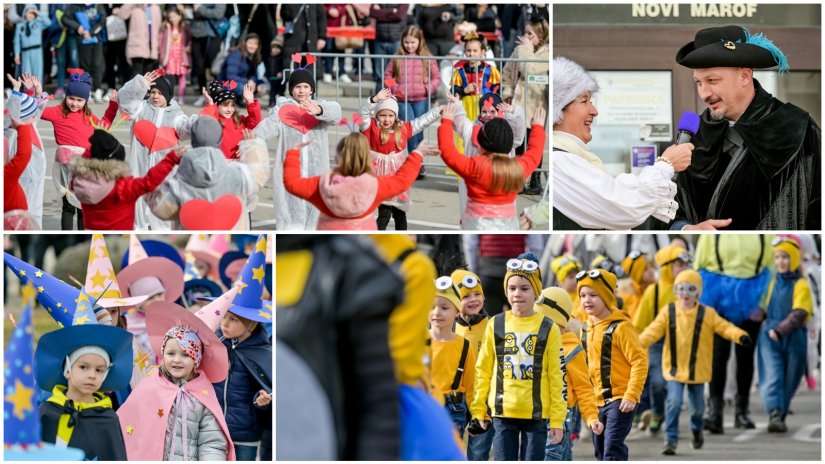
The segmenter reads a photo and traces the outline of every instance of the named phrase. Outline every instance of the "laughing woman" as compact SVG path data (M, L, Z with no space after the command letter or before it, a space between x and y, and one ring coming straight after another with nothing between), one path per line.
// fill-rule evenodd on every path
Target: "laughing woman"
M604 229L627 229L640 225L651 216L666 222L672 220L679 205L674 201L676 186L671 179L675 173L688 168L694 146L689 143L671 146L650 166L643 168L639 175L621 174L614 178L607 172L601 159L586 148L592 138L591 125L598 112L591 99L598 90L598 83L578 64L562 56L553 59L553 179L554 184L553 203L553 230Z

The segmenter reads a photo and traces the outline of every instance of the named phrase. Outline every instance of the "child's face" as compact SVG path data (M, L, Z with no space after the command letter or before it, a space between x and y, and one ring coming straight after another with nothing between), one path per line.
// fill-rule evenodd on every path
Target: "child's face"
M105 361L101 356L94 354L84 354L78 358L72 366L67 381L68 385L70 389L83 395L90 395L99 390L104 380L108 370Z
M417 37L413 36L408 36L403 39L402 43L404 50L406 54L412 54L416 53L420 45L420 41Z
M206 262L202 260L196 260L194 266L195 264L195 269L198 274L202 277L208 276L211 269L210 265Z
M28 21L33 21L35 18L36 20L37 15L36 11L32 10L28 10L26 17Z
M188 356L175 340L170 339L165 346L163 356L163 361L165 369L175 381L191 379L194 375L195 363L194 359Z
M484 298L480 292L475 291L467 294L461 301L461 310L462 314L469 315L474 315L478 314L482 311L484 304Z
M232 100L226 100L220 104L218 108L219 110L220 117L225 118L230 118L233 116L235 109L235 102Z
M674 278L681 272L689 268L688 263L685 262L681 260L677 260L671 264L671 269L672 277Z
M534 31L531 25L527 24L525 28L525 38L527 38L530 42L530 43L533 47L537 47L539 44L539 38Z
M521 276L511 276L507 282L507 299L513 310L518 311L527 311L532 308L536 299L532 286L529 280Z
M165 300L166 296L165 292L160 292L150 297L138 306L139 311L145 311L149 304L155 301L161 301Z
M254 38L251 38L246 41L246 46L248 54L252 54L256 53L260 46L260 43L258 39Z
M109 325L114 325L116 326L120 317L121 312L121 308L119 307L110 307L112 308L107 308L107 310L112 320L111 324Z
M226 338L238 338L245 333L250 321L241 318L229 312L226 312L223 317L221 323L221 331Z
M388 129L392 128L395 123L396 119L396 114L389 110L382 110L378 112L376 116L378 120L380 127L384 129Z
M655 270L653 266L649 262L643 274L642 279L642 284L650 284L654 283L656 279Z
M451 328L457 315L457 310L451 301L445 298L437 295L434 306L430 313L430 323L433 328L444 329Z
M292 96L298 103L309 100L312 94L312 89L310 85L306 83L299 83L293 87Z
M601 299L593 288L588 286L583 286L580 290L579 294L582 307L589 316L603 317L605 313L609 311L602 299Z
M150 101L153 106L161 108L165 107L169 104L166 99L160 91L154 88L152 88L149 93L150 97Z
M577 275L578 271L574 269L569 272L562 283L562 287L569 293L575 292L577 287L577 282L575 276Z
M66 106L69 108L70 112L76 112L82 110L86 104L86 100L82 98L74 96L68 96L65 98Z
M282 51L281 47L277 46L278 45L274 45L272 46L271 47L271 56L275 57L280 55Z
M480 42L476 40L472 40L472 41L465 43L464 51L466 57L471 59L478 58L482 57L482 48ZM478 61L476 60L472 60L473 62Z
M688 282L681 282L674 287L674 293L681 308L689 309L693 307L697 300L699 291L697 286Z
M786 253L782 251L774 251L774 263L777 273L784 273L790 271L790 256Z
M491 106L482 106L481 110L479 114L479 122L485 123L495 118L497 114L497 110Z
M173 10L167 14L168 21L169 19L170 24L175 25L177 25L181 23L182 17L177 11Z

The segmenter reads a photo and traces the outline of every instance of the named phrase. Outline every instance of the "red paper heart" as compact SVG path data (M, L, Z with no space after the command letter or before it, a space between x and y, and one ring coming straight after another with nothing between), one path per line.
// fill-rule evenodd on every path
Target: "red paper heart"
M139 120L133 127L135 136L143 145L149 149L150 153L175 147L178 143L178 137L176 131L170 127L157 127L151 122L147 120Z
M389 79L385 79L384 83L387 88L390 88L396 84L398 82L393 78L387 78Z
M307 53L306 56L306 60L307 66L308 66L315 63L317 59L314 55Z
M284 105L279 110L278 114L281 121L285 124L305 134L306 134L316 126L319 122L317 118L307 113L303 107L292 105Z
M300 67L301 60L302 58L300 53L295 53L291 55L292 61L296 62Z
M363 119L359 114L355 113L353 113L352 119L355 124L360 125L362 122L363 124Z
M84 72L84 70L80 68L69 68L68 67L67 72L69 75L76 74L83 74Z
M213 202L202 199L191 200L182 205L179 213L180 221L183 227L188 230L230 230L236 225L242 214L242 205L240 200L236 197L232 195L223 195Z

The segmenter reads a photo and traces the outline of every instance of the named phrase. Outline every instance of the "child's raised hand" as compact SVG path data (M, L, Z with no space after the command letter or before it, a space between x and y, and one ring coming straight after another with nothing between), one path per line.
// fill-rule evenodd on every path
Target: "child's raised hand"
M202 94L204 97L206 106L211 105L214 103L212 98L205 87L202 87Z
M256 399L256 404L259 406L265 406L271 403L271 395L266 393L263 389L258 392L259 393L258 397Z
M154 70L143 75L143 76L146 81L150 86L150 87L155 84L153 83L161 76Z
M37 96L41 95L43 90L41 82L36 76L30 76L30 81L32 84L35 90Z
M456 112L456 103L449 103L451 104L444 105L441 110L441 115L443 119L448 119L453 120L455 116Z
M110 101L115 101L113 102L119 103L117 99L118 97L118 92L116 89L112 89L110 96Z
M255 134L250 130L246 128L244 128L243 133L243 140L252 140L256 138Z
M545 109L541 107L536 107L534 111L533 116L531 121L531 125L537 125L544 126L546 119L547 114Z
M321 107L317 104L310 100L303 100L300 104L307 112L307 113L311 115L316 116L320 115L321 111Z
M419 153L423 156L440 156L441 152L437 145L433 145L428 141L424 140L418 145L414 151Z
M376 94L373 98L373 101L376 103L386 100L391 97L392 94L389 88L384 88Z
M248 104L252 103L255 99L254 95L255 87L254 83L246 83L243 88L243 97L246 103Z
M311 144L312 142L311 140L307 140L307 141L302 142L292 147L290 150L296 150L300 152L303 148Z
M475 84L472 83L465 87L464 88L464 93L467 94L472 94L474 93L476 89Z
M447 100L452 103L458 103L460 102L460 98L457 94L447 93L446 96Z
M34 86L31 75L27 73L23 73L21 76L22 81L25 89L32 89Z
M22 84L22 79L15 79L12 75L7 73L7 78L10 82L12 85L13 90L19 92Z
M513 109L511 105L507 103L503 102L496 106L498 110L504 113L512 113Z

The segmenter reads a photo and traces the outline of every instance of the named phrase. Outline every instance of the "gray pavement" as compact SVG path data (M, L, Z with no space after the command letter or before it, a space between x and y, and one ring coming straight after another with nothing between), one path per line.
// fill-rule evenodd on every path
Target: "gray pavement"
M791 403L791 413L787 418L788 434L767 433L768 416L762 409L758 392L754 389L751 395L751 417L757 427L752 430L733 429L733 406L725 406L725 433L721 435L711 435L705 431L705 443L701 450L692 450L690 444L692 437L689 427L689 412L685 408L680 415L680 438L675 457L661 455L664 439L663 428L656 437L648 437L645 432L633 430L627 439L630 461L656 461L790 461L809 460L822 461L821 446L822 419L821 414L821 388L808 391L803 378L802 386ZM585 433L574 447L574 460L594 460L593 447L589 433ZM687 406L686 400L683 407Z
M426 178L415 182L412 188L413 205L407 215L410 230L459 230L459 207L457 177L445 174L445 168L442 161L436 158L428 158L425 162L427 173ZM52 181L51 173L56 145L51 124L40 121L38 128L42 137L48 164L44 200L43 230L60 230L61 205ZM272 200L272 179L270 179L264 189L259 195L260 200L256 209L252 213L252 230L272 230L277 228ZM342 96L337 100L342 104L343 115L349 120L360 104L358 97L357 84L350 84L343 88L343 84L338 90ZM121 124L113 132L116 138L128 148L130 143L130 132L127 124ZM319 81L319 94L321 99L333 99L336 93L335 84L325 84ZM519 195L517 202L519 211L538 202L542 197ZM344 127L340 127L330 133L330 153L334 153L334 145L349 131ZM195 98L189 95L183 107L186 114L194 114L201 109L190 105ZM433 126L425 132L425 139L435 144L437 126ZM107 104L91 104L94 114L100 116L104 113ZM548 152L546 148L541 168L546 169L542 182L545 186L547 181ZM365 82L362 87L362 95L366 98L373 87L373 82ZM262 102L264 118L269 111L264 107L268 102L268 98ZM270 153L272 157L274 143L270 143ZM391 221L390 229L394 228Z

